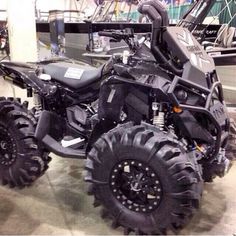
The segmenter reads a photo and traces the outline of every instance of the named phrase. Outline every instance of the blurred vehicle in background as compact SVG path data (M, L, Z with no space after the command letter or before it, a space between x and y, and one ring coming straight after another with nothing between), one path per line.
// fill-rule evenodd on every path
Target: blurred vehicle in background
M217 71L223 85L226 102L236 104L236 99L234 95L236 90L236 88L234 80L236 68L236 0L226 0L216 1L210 0L204 1L200 0L195 2L191 9L185 14L178 24L182 26L187 27L194 35L202 45L210 56L212 56L215 62Z
M9 56L9 47L8 32L7 28L6 23L5 21L0 21L0 60L4 59L5 57Z

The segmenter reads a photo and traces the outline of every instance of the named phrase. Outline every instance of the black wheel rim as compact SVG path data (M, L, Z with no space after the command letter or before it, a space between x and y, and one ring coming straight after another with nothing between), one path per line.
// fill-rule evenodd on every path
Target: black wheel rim
M17 153L16 149L16 145L14 142L14 140L11 135L5 127L1 126L0 127L0 165L3 166L8 167L12 165L15 161L17 156L16 153Z
M125 160L115 165L112 171L110 178L110 184L111 190L116 199L123 205L130 210L137 212L150 212L156 209L159 205L161 201L162 197L162 189L160 181L158 175L145 163L139 161L133 160Z

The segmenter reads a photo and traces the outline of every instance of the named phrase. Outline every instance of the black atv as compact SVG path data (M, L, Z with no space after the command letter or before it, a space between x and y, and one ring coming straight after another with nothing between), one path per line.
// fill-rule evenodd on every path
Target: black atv
M223 98L222 87L216 73L214 63L187 29L180 27L169 27L167 12L159 1L151 0L139 4L140 13L147 14L153 23L151 43L151 49L144 43L140 45L135 39L132 30L101 32L99 34L121 40L125 40L133 52L129 55L115 55L110 61L100 68L87 69L79 65L62 62L46 62L33 65L5 62L0 64L4 77L14 84L27 89L29 95L35 95L37 107L28 111L26 102L21 105L17 101L3 100L0 105L1 128L6 132L2 135L1 160L1 176L5 183L21 186L28 184L45 171L48 159L44 157L50 151L65 157L87 158L86 165L87 173L85 180L90 182L89 191L95 198L94 206L102 205L105 209L103 213L112 219L114 227L123 226L126 234L133 231L138 234L164 234L169 230L176 232L188 222L199 205L203 189L203 181L211 181L216 176L222 177L229 169L231 164L225 153L229 134L230 123ZM38 151L37 155L26 151L30 147ZM41 169L31 168L33 163L41 164ZM33 159L34 156L39 156L41 161ZM26 147L24 151L19 148Z

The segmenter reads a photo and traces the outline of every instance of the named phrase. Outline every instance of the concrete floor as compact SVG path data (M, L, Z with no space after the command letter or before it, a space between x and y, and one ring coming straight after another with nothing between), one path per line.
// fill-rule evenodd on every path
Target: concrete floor
M86 186L82 177L84 161L67 159L63 159L59 157L54 156L49 169L44 176L37 180L33 186L22 190L16 189L11 189L4 187L0 187L0 234L9 235L72 235L95 235L123 234L122 229L112 230L110 227L111 222L109 220L105 221L99 217L101 208L92 208L93 198L85 194ZM196 214L190 223L181 233L184 235L196 234L205 235L231 235L236 234L236 165L234 165L227 176L221 179L217 178L213 184L205 184L205 189L200 210ZM0 78L0 92L1 96L11 96L12 92L11 87ZM25 93L17 89L16 96L24 97Z

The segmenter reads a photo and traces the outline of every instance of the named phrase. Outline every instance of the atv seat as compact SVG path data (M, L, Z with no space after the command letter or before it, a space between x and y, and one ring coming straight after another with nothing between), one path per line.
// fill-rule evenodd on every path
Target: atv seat
M43 69L45 74L49 74L52 78L52 79L57 81L69 87L74 89L78 89L84 87L85 87L97 81L101 78L103 66L102 66L98 68L85 66L83 65L74 64L63 62L59 62L55 63L51 63L46 65L43 65Z

